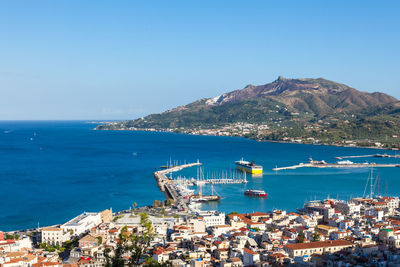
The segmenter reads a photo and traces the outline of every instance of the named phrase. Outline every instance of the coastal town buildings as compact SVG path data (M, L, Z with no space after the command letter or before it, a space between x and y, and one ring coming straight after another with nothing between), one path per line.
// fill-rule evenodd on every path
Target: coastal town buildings
M41 242L44 243L54 245L61 245L65 242L69 240L70 240L70 232L65 230L61 228L53 227L46 227L41 230Z
M58 227L46 227L34 232L11 239L0 240L0 266L104 266L113 256L122 237L131 235L140 237L146 229L141 223L142 214L146 212L154 235L140 258L141 263L150 259L155 262L162 263L168 262L175 266L228 266L232 267L253 266L277 266L281 265L306 266L356 266L359 262L373 266L396 266L400 264L400 221L399 198L377 196L373 198L356 198L346 201L331 199L309 202L295 212L276 210L268 212L238 213L225 214L217 211L201 211L185 213L169 208L169 216L160 216L156 207L147 207L134 213L130 211L113 214L110 209L103 213L85 213ZM128 263L130 256L129 252L124 252L122 259ZM61 252L70 244L74 244L68 253ZM42 239L34 241L38 234ZM11 233L5 233L9 236L17 237Z
M60 228L71 233L71 235L78 236L98 225L102 222L102 218L101 213L88 213L84 212L86 213L81 214L62 225L61 226Z

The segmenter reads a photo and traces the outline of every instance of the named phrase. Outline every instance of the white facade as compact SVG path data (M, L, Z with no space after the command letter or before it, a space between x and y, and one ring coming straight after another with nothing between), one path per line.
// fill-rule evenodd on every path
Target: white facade
M220 212L216 211L201 211L197 214L202 217L205 223L205 228L217 225L225 225L225 213Z
M361 206L360 204L357 204L353 202L339 202L339 201L335 203L335 209L337 210L342 214L346 215L353 214L355 213L360 214Z
M44 243L54 245L61 245L66 241L70 239L70 233L60 228L50 227L46 227L41 230L41 242Z
M78 236L90 230L91 228L96 226L102 223L101 214L99 213L84 213L74 218L61 226L61 228L67 231L71 231L73 235Z

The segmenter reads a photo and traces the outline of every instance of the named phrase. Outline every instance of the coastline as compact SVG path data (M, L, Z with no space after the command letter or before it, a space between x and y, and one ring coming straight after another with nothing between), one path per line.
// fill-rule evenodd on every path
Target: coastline
M381 150L396 151L400 150L397 148L389 148L373 146L362 146L356 145L336 144L317 143L307 142L300 142L280 140L262 140L245 136L235 135L222 135L204 134L188 133L156 129L158 130L148 129L126 129L122 128L116 129L97 129L97 127L92 130L101 131L126 131L149 132L168 133L181 134L185 135L202 136L228 137L233 137L242 138L259 142L279 143L286 144L300 144L304 145L323 146L339 147L352 148L361 148Z

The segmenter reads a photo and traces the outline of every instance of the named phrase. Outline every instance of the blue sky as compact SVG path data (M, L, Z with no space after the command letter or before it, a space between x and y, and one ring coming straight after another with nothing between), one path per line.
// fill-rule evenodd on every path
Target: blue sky
M347 84L363 91L381 91L400 98L400 86L398 82L400 55L400 4L396 1L213 1L35 1L6 1L0 1L0 119L6 120L21 119L129 119L164 110L205 97L213 97L225 92L241 88L248 84L263 84L273 81L280 75L291 78L322 77Z

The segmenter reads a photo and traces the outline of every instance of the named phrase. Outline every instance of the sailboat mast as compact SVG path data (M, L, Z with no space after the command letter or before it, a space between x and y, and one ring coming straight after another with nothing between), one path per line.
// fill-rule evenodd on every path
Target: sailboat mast
M371 178L370 183L370 197L372 200L373 196L373 168L371 168L371 176L370 180Z

